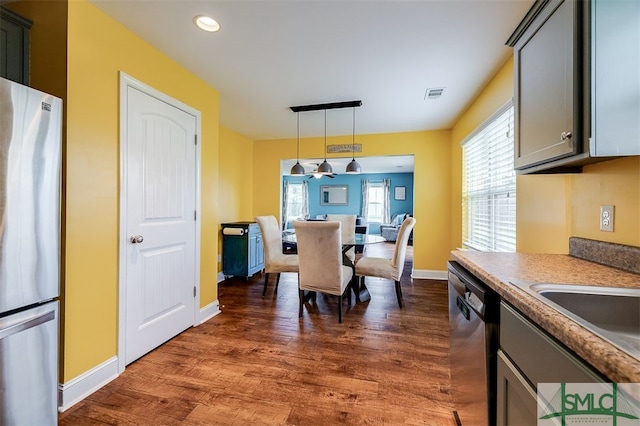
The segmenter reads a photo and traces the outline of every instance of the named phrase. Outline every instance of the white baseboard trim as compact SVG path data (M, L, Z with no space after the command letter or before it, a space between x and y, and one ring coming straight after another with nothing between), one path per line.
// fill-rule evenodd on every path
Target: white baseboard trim
M442 280L447 281L448 277L447 271L433 270L421 270L413 269L412 274L412 278L420 279Z
M219 283L223 281L224 281L225 277L226 276L222 273L224 272L218 272L217 277L217 282Z
M115 356L86 372L66 383L58 384L58 411L63 412L99 389L111 381L118 377L118 358Z
M221 313L221 311L219 308L219 302L220 301L216 300L205 307L200 309L199 317L196 325L199 325L207 321L217 315Z

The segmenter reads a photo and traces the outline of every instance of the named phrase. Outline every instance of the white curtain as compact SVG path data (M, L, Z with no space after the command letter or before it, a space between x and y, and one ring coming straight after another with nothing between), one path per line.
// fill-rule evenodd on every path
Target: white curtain
M310 218L309 217L309 196L308 183L305 179L302 184L302 217L306 219Z
M281 218L282 229L285 230L287 226L287 219L289 216L289 182L285 180L284 182L283 195L283 197L282 220Z
M361 213L362 217L366 218L368 217L369 205L369 180L367 179L362 179L362 211Z
M305 181L298 183L294 182L284 181L283 190L282 223L282 229L286 230L289 222L295 218L308 218L309 214L309 208L308 183Z
M384 179L383 182L383 218L382 223L390 223L390 179Z

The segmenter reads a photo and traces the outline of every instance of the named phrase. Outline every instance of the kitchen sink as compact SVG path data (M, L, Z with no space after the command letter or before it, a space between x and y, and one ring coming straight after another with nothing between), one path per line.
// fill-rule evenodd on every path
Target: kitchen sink
M640 360L640 289L611 287L525 282L511 282L515 285L570 318L634 357Z

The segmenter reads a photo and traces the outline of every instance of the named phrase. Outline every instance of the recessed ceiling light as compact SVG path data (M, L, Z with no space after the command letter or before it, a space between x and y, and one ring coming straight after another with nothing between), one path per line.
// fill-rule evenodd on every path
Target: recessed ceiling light
M212 32L217 32L220 28L220 24L214 19L208 16L201 15L194 17L194 23L200 28L205 31Z

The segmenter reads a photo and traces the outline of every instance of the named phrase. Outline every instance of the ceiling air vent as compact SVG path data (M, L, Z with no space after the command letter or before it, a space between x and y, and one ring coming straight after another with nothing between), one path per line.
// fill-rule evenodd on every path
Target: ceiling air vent
M445 88L430 88L426 90L424 99L427 100L432 100L439 99L443 94Z

